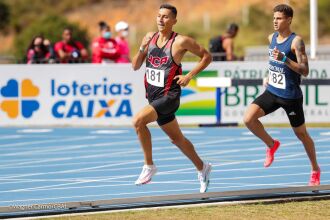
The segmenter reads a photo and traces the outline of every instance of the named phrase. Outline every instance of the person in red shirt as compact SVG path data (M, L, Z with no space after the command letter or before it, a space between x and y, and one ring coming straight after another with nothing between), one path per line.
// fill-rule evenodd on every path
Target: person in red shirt
M77 41L75 41L72 37L72 29L68 28L65 28L62 35L62 41L57 42L54 47L54 49L58 58L59 58L61 63L68 63L85 62L88 57L88 53L87 51L81 42Z
M102 22L99 22L101 36L100 36L93 40L92 47L92 63L112 63L116 62L119 57L119 48L117 43L112 37L110 26L105 23L106 22L100 21Z
M115 29L118 34L116 38L115 39L118 45L120 50L119 49L120 56L117 60L117 63L130 63L130 51L129 44L127 39L129 31L129 26L126 22L122 21L120 21L115 25Z

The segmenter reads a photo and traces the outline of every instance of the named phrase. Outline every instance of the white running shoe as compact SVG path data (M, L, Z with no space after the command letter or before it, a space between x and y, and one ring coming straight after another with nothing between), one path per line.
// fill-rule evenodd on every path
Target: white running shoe
M211 163L204 163L203 165L203 169L202 171L198 171L198 178L200 182L200 193L202 193L206 192L209 184L209 181L211 169L212 166Z
M142 171L139 177L135 182L136 185L140 185L149 183L151 180L152 176L156 174L157 170L156 166L154 165L144 165L142 169Z

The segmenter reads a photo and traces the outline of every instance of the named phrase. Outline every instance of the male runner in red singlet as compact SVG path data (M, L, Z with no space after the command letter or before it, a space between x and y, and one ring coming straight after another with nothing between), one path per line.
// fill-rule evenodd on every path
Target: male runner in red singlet
M138 70L146 58L145 82L146 94L149 104L136 114L133 120L133 123L144 152L144 165L141 173L135 184L137 185L149 183L152 177L157 171L152 158L152 151L151 134L146 124L156 121L163 131L168 135L170 139L194 164L198 172L198 177L201 185L200 192L206 192L208 185L211 168L211 164L203 162L197 154L192 144L182 133L175 117L175 113L179 107L180 102L181 86L186 86L193 77L209 65L212 59L208 51L191 38L176 34L172 29L176 22L177 11L174 6L167 4L160 5L160 7L157 19L158 32L151 32L147 33L143 40L139 50L132 60L132 66L134 70ZM195 67L187 75L182 76L181 61L184 55L188 51L201 58Z
M320 168L317 162L314 143L307 131L305 123L303 108L303 95L300 86L301 80L301 76L307 76L309 72L308 60L305 50L305 46L302 38L291 31L290 27L293 16L293 10L289 5L282 4L275 7L273 21L275 32L268 37L270 43L269 50L269 74L268 83L266 91L255 100L249 107L244 116L244 122L249 129L267 145L266 158L264 166L269 167L272 163L274 159L274 155L280 145L279 141L272 138L265 130L259 118L271 113L279 108L283 108L286 112L294 132L299 139L303 144L310 161L312 169L309 185L314 186L320 184Z

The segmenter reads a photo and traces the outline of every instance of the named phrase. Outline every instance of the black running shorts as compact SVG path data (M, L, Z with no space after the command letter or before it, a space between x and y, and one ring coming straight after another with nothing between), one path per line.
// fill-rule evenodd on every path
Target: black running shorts
M155 109L158 115L157 122L159 126L165 125L166 124L174 120L175 118L175 113L179 107L180 103L180 96L173 96L167 95L160 98L153 100L149 100L149 104Z
M298 127L305 123L305 121L303 109L303 97L296 99L285 99L277 96L273 94L266 90L266 91L254 100L253 103L259 106L265 113L265 115L269 114L280 108L280 107L284 109L289 119L290 123L292 127Z

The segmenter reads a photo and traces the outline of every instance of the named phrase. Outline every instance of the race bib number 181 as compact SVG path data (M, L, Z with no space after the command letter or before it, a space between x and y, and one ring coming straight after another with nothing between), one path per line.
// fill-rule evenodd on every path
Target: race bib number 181
M286 85L285 74L277 72L276 72L269 70L269 78L268 83L273 86L280 89L285 89L286 87Z
M160 87L164 87L164 75L165 71L164 70L160 70L151 68L146 68L146 78L148 83L155 86Z

